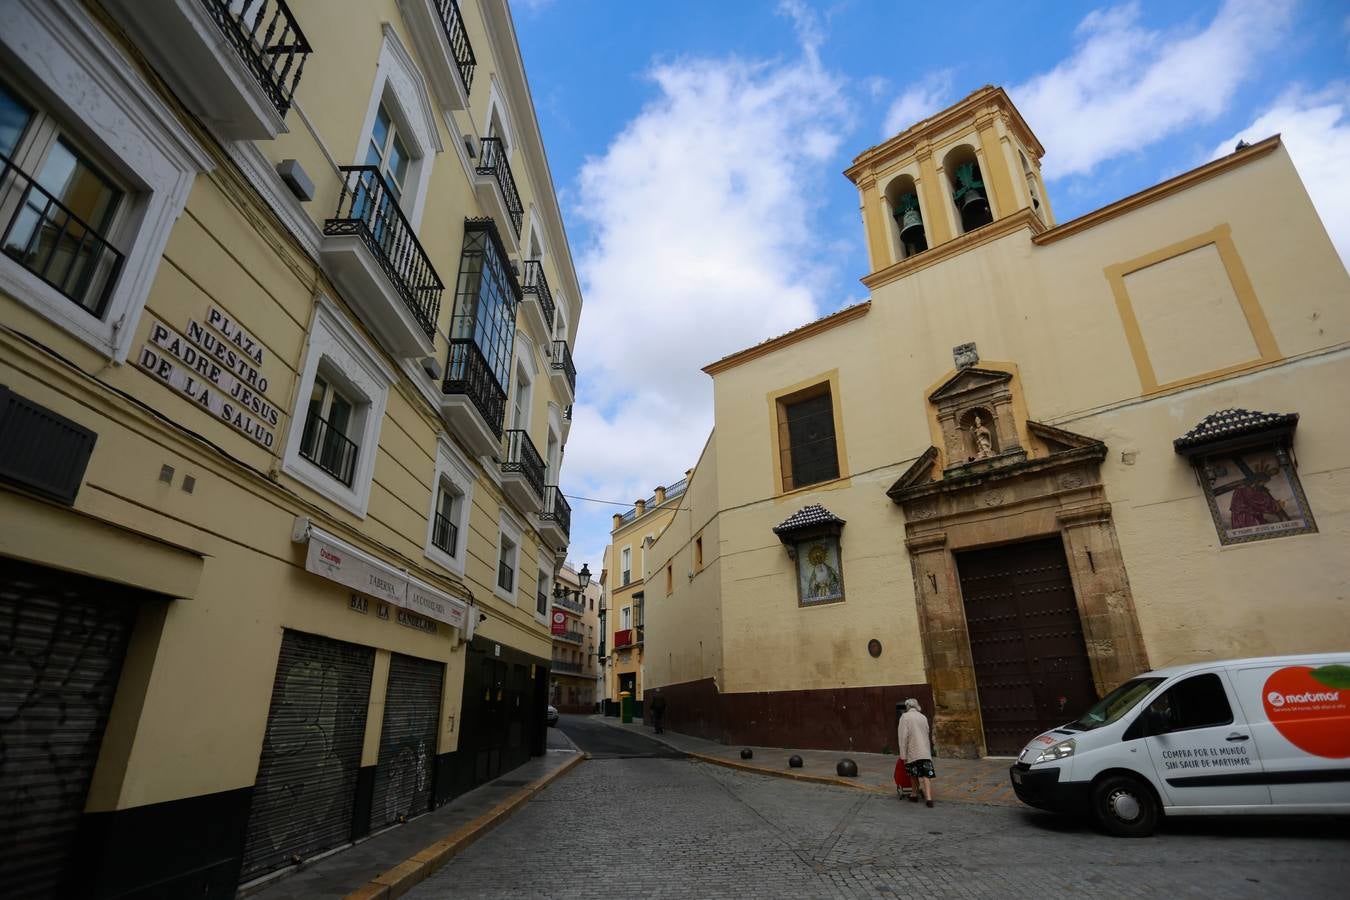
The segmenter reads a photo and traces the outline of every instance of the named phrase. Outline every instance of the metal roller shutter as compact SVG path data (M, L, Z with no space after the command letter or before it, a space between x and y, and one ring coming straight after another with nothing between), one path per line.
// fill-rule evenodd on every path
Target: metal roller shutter
M296 862L345 842L351 837L357 777L360 763L374 655L373 649L288 630L283 638L249 820L241 879L247 880Z
M70 857L135 616L135 593L119 586L0 558L0 897L48 897L57 893L71 862Z
M378 763L375 778L370 827L375 828L430 810L432 779L445 666L441 663L394 654L391 659Z

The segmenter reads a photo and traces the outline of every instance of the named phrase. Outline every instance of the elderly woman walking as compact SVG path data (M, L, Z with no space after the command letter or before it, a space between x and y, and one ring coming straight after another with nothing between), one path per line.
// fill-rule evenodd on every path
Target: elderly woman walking
M900 718L898 726L898 746L900 754L905 761L906 770L916 781L915 788L909 798L916 803L921 789L927 806L933 807L931 780L935 777L930 739L929 721L920 710L919 702L911 697L905 701L906 710Z

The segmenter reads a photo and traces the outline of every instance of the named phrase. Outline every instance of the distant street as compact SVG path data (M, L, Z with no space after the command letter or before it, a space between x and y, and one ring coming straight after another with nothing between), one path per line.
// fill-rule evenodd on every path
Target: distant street
M1021 809L942 802L931 810L877 794L749 774L682 758L656 742L581 717L564 716L559 728L592 758L539 794L525 809L472 846L412 892L414 897L667 897L671 898L892 897L1122 896L1151 893L1167 897L1342 897L1350 866L1346 853L1350 822L1343 819L1213 819L1170 822L1151 839L1128 840L1105 837L1086 824Z

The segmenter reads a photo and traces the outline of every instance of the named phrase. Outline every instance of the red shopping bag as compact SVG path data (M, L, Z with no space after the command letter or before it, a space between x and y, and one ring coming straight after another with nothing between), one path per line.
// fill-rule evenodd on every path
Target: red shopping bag
M913 787L911 778L905 767L905 760L902 758L897 760L894 776L895 784L899 790L907 790Z

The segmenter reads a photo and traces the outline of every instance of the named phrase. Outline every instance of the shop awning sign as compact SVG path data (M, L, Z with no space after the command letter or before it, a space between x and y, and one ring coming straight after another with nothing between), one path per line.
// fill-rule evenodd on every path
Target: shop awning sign
M365 594L466 631L469 623L469 607L467 603L421 582L313 525L304 517L298 517L295 524L293 540L307 543L305 569L310 572Z

